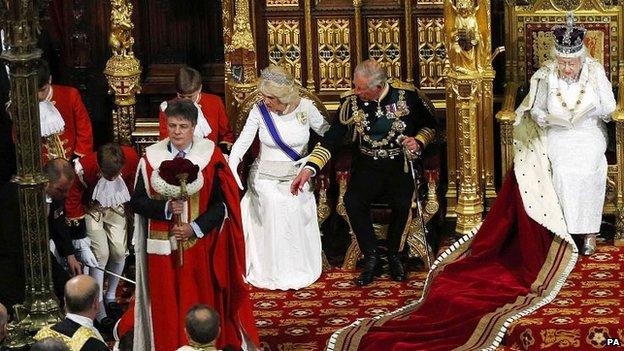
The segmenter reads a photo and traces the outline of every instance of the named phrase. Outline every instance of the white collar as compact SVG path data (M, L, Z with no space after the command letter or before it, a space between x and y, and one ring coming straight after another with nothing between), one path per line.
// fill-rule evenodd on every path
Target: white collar
M64 131L65 123L60 113L51 100L53 93L53 89L50 84L50 89L47 96L44 100L39 102L40 122L40 129L42 137L47 137L54 134L59 134Z
M120 174L114 180L108 180L103 176L101 176L93 190L92 199L97 201L103 208L109 207L113 208L123 204L130 200L130 195L124 180Z
M90 328L94 328L93 320L87 317L80 315L72 313L66 313L66 318L75 322L83 326Z
M94 326L93 320L87 317L80 315L71 313L67 313L66 318L77 323L82 326L87 328L91 330L99 340L104 341L103 337L101 335L97 329Z

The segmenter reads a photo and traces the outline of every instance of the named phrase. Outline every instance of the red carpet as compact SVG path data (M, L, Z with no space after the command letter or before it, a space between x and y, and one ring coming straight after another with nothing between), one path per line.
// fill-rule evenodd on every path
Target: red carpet
M323 350L331 334L338 329L348 325L358 318L371 317L389 312L418 299L421 293L426 272L417 272L410 275L409 281L401 283L395 282L384 276L365 288L359 288L352 281L359 273L333 270L323 273L319 281L307 288L296 291L271 291L252 288L251 298L262 347L266 350L276 351L313 350Z

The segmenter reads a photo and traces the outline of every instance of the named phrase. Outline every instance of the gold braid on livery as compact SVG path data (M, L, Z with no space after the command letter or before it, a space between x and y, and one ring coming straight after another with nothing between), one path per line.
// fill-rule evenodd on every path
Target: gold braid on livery
M309 156L308 162L313 164L319 168L317 169L322 169L327 163L331 157L330 151L324 147L318 142L315 147Z

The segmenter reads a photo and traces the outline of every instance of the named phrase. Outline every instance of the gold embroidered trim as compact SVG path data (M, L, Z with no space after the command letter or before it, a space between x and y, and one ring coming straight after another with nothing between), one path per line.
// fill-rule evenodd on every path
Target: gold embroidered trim
M420 141L423 145L423 147L425 147L429 144L434 141L435 137L435 130L431 128L426 127L422 129L421 129L415 137L416 140Z
M331 154L329 150L325 148L319 143L317 144L311 153L309 157L308 162L309 162L315 165L321 170L327 163L331 157Z
M38 341L50 337L59 339L70 348L71 351L80 351L85 344L90 338L94 338L102 341L94 331L86 327L82 326L77 329L74 333L72 337L66 335L51 329L50 327L46 326L39 331L35 336L34 339Z

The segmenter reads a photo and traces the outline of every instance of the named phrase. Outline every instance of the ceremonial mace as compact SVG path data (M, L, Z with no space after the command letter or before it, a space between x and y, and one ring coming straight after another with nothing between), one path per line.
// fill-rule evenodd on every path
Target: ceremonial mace
M188 196L187 185L187 181L189 174L187 173L181 173L176 175L176 177L180 184L180 193L178 199L186 200ZM182 267L184 263L184 249L182 240L177 240L178 248L178 256L177 261L178 267ZM175 221L178 226L182 226L182 215L178 213L175 217Z

